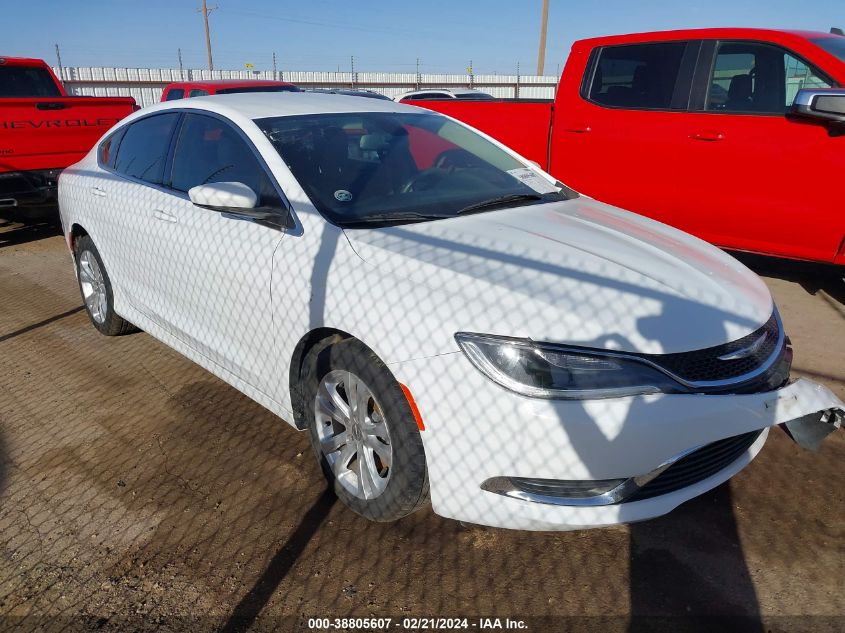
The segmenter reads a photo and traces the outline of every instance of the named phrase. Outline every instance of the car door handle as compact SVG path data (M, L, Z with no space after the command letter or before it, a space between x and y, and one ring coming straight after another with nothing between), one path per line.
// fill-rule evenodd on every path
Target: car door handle
M92 186L90 189L92 195L99 197L104 197L108 194L105 190L100 187L96 186Z
M723 133L714 131L704 131L696 133L690 135L690 139L701 141L711 142L724 140L725 136Z
M582 134L591 132L591 126L580 126L565 128L564 131L577 134Z
M171 223L175 223L178 221L176 216L161 210L155 210L153 215L155 219Z

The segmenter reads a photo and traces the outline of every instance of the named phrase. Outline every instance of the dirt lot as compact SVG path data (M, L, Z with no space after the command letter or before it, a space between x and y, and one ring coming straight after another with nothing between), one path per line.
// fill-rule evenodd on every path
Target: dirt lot
M571 533L524 533L462 526L424 511L391 525L366 523L326 495L306 439L253 402L143 333L110 339L98 335L82 310L67 251L55 230L0 222L0 629L101 630L288 630L305 627L309 616L506 616L528 618L529 630L652 630L833 631L845 629L845 468L845 431L830 437L818 455L801 450L777 429L756 461L733 480L661 519L627 527ZM813 267L749 260L772 288L795 349L795 373L812 376L845 396L845 283Z

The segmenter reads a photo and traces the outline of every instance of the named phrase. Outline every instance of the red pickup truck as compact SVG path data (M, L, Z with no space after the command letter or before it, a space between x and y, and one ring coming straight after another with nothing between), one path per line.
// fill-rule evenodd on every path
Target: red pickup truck
M594 198L663 221L723 247L785 257L845 264L845 202L835 186L845 172L845 53L845 36L829 33L724 28L636 34L582 40L574 44L553 101L421 101L415 104L443 113L470 124L536 162L567 185Z
M35 59L0 57L0 215L13 215L21 220L48 217L55 213L58 173L64 168L80 160L109 127L138 108L132 97L73 97L67 95L62 85L44 61Z

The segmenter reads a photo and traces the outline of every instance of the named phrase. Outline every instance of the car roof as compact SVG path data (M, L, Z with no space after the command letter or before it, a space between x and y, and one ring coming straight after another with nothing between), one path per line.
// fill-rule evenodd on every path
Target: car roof
M793 37L807 40L820 38L841 36L823 32L736 27L718 27L714 28L705 28L644 32L596 37L581 40L576 44L607 45L627 43L653 43L682 39L711 39L715 38L734 39L772 39L777 40L785 37Z
M0 55L0 64L12 66L48 66L44 60L35 58L13 57Z
M238 93L198 97L187 100L177 100L164 102L139 110L133 118L148 113L173 109L202 109L232 117L232 115L253 119L272 117L328 113L380 112L433 113L424 109L387 100L366 98L338 94L307 92L250 93Z

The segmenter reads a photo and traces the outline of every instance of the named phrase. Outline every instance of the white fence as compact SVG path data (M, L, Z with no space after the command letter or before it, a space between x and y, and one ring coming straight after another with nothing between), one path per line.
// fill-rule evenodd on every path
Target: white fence
M132 96L143 107L159 101L164 85L176 81L223 79L277 79L292 82L304 88L354 87L371 89L393 97L410 90L421 88L472 87L501 98L550 99L554 97L558 77L552 76L438 74L391 73L347 72L271 71L172 69L119 68L104 67L66 67L54 69L65 85L70 94L96 96Z

